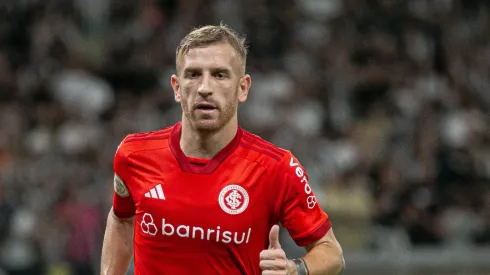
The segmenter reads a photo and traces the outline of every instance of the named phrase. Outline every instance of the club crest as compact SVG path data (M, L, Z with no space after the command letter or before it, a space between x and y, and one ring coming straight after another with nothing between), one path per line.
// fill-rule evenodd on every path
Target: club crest
M233 183L232 185L228 185L223 188L220 193L218 198L219 204L223 211L229 214L234 215L242 213L247 207L249 203L249 196L246 190L242 187Z

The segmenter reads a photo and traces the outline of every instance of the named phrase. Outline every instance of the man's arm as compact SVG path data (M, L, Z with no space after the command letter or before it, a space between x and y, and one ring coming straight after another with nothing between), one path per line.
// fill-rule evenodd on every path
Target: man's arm
M279 217L279 221L289 232L296 244L305 248L308 252L304 258L289 261L279 243L279 225L273 225L269 234L269 247L260 253L260 266L264 275L281 274L312 274L337 275L342 272L344 264L341 247L334 235L328 215L322 209L308 181L306 170L292 154L287 153L275 174L277 177L275 181L277 185L273 191L278 192L273 208L274 213Z
M127 273L128 268L133 256L133 239L134 217L126 219L121 219L116 216L111 209L107 219L107 223L103 243L101 263L101 275L122 275Z
M304 258L303 258L308 269L310 275L321 274L336 275L341 274L345 264L342 249L333 232L332 227L322 238L306 247L307 253ZM296 268L296 264L290 260L289 263L293 270L293 274L298 274Z
M296 262L287 259L286 255L279 242L279 225L274 225L271 229L269 236L269 245L268 249L264 250L260 253L260 266L263 275L281 274L294 275L339 275L343 270L345 264L342 253L342 249L335 237L332 228L320 239L305 247L307 251L306 257Z

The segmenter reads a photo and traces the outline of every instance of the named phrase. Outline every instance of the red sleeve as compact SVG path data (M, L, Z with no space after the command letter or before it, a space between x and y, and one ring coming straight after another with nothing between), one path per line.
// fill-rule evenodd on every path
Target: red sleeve
M321 208L308 182L308 177L304 168L292 154L288 152L282 161L278 172L279 182L279 199L276 207L280 222L286 228L297 245L301 246L305 246L312 243L325 235L331 227L331 224L327 214Z
M113 211L116 216L120 218L128 218L134 216L135 212L135 205L131 195L130 187L128 185L129 174L128 171L128 162L127 155L124 149L124 140L123 143L119 146L114 158L113 168L114 172L114 178L113 207Z

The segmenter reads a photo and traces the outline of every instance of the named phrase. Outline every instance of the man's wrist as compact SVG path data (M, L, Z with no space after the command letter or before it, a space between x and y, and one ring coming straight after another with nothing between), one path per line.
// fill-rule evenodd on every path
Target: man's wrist
M303 258L297 258L292 260L293 264L293 273L291 274L304 275L309 275L309 271Z
M288 274L291 275L298 275L297 270L296 263L292 260L288 259L288 264L287 262L288 268L287 266L288 272Z

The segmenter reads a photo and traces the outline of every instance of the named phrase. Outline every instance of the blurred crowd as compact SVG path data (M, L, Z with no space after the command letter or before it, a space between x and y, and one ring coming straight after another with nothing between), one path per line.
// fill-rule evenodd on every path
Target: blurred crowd
M126 134L163 128L181 119L180 106L174 102L169 80L174 71L175 49L183 35L199 25L224 23L246 35L250 52L247 71L253 76L249 99L240 109L240 122L243 127L284 148L290 149L308 170L313 188L330 216L344 250L381 249L408 249L421 246L471 247L490 244L490 3L483 0L192 0L147 0L135 1L103 0L1 0L0 10L0 274L96 274L105 222L112 198L112 162L115 150Z

